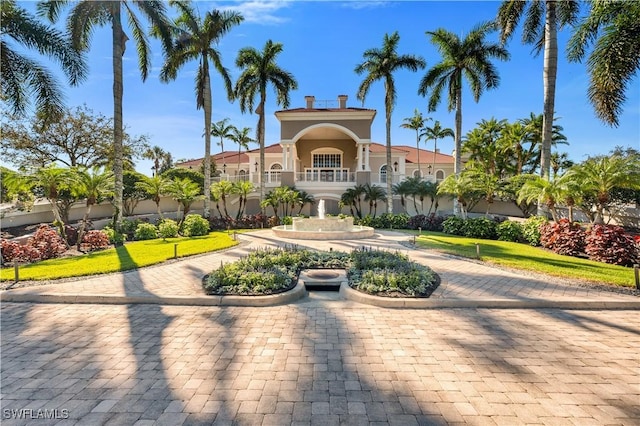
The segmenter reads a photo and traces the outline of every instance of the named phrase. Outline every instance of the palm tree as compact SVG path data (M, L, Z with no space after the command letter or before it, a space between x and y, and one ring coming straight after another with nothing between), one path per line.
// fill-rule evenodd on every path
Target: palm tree
M205 144L204 167L204 217L209 218L211 194L209 189L211 184L211 172L210 147L212 104L210 66L214 66L222 78L229 100L233 99L232 83L227 69L223 66L220 51L216 48L223 36L227 34L233 27L240 24L244 19L239 13L230 11L222 12L215 10L206 13L203 19L196 13L188 2L175 1L171 3L176 6L180 12L180 16L174 22L173 30L175 37L175 46L167 57L160 74L161 81L175 80L180 67L193 60L198 61L198 68L195 79L196 97L196 109L203 109L204 115L204 134Z
M60 168L53 165L47 167L38 168L36 172L27 176L27 181L34 187L40 188L44 197L48 200L51 206L54 219L54 225L58 227L61 235L66 241L66 235L64 231L64 223L58 207L58 201L63 191L68 191L72 184L72 177L70 169Z
M211 136L218 137L220 138L220 142L217 144L221 147L221 151L223 155L223 170L226 174L226 166L224 158L224 140L226 139L233 140L234 135L234 131L238 131L234 125L228 124L229 118L226 118L211 125Z
M483 171L490 175L502 174L501 160L502 156L498 142L507 124L507 120L498 120L492 118L488 120L483 119L478 123L478 127L467 133L462 149L462 153L469 153L469 162L466 167L470 167L470 163L474 163L482 167Z
M588 96L595 109L597 116L607 124L618 126L623 103L626 99L625 92L640 68L640 3L592 0L588 16L581 21L568 43L568 57L570 61L580 61L584 58L587 46L593 43L594 48L587 60L587 66L590 76Z
M541 157L540 164L542 177L549 179L550 171L550 159L554 114L558 48L557 43L557 34L559 29L566 25L571 25L576 22L579 10L579 2L571 0L550 0L526 2L519 0L508 0L502 2L498 11L496 22L500 30L500 38L503 45L508 41L522 17L526 14L522 38L523 43L535 45L536 56L544 48L543 59L544 64L543 75L543 117Z
M86 208L82 222L78 231L77 244L76 249L80 251L81 246L88 219L93 205L100 203L108 195L113 192L113 172L98 168L94 168L90 171L86 169L80 169L76 170L73 176L74 185L80 195L86 197Z
M23 47L36 50L41 54L60 63L71 85L76 85L84 79L86 71L83 57L74 50L69 41L65 39L62 33L40 22L23 8L17 6L15 0L5 0L0 3L0 25L0 67L2 71L1 83L2 99L8 103L13 113L23 115L30 100L34 98L36 110L45 117L50 117L64 113L63 96L58 81L50 71L37 62L27 57L12 46L9 39Z
M388 199L384 190L380 187L376 185L372 185L366 184L364 187L364 199L369 202L369 214L373 213L373 217L376 218L377 209L377 205L378 201L387 203Z
M400 38L398 32L391 34L385 34L382 47L368 49L363 53L364 61L356 66L355 71L358 75L366 73L365 77L358 88L357 97L363 104L371 86L375 81L383 80L385 88L386 147L387 183L386 199L390 200L387 206L388 213L393 213L393 193L392 189L393 175L391 156L391 115L397 99L397 95L393 73L401 69L407 69L414 72L425 67L426 63L422 57L411 55L398 55L397 48Z
M251 128L247 127L240 129L234 126L232 130L232 135L231 140L237 144L238 144L238 175L240 170L240 155L243 148L245 151L249 149L249 144L256 141L249 136Z
M455 138L454 131L450 128L443 128L437 119L432 126L433 127L425 126L422 135L427 140L434 139L434 152L432 164L432 168L435 174L435 169L437 150L437 141L446 137L450 137Z
M171 168L171 154L165 151L159 146L153 146L145 151L142 155L142 157L153 161L153 175L155 176L160 175L164 170L162 169L167 169Z
M536 177L526 181L520 190L517 201L518 203L525 202L536 202L539 204L544 204L550 212L553 220L557 222L558 218L558 214L556 209L557 203L565 197L566 189L565 185L558 179L553 180L549 180L543 177L537 176Z
M228 196L234 193L234 186L230 181L222 180L211 185L210 191L214 194L216 198L222 201L223 211L224 209L225 218L230 219L231 217L228 212L226 200L227 202L227 196Z
M297 199L297 202L299 206L298 215L300 215L305 205L309 204L312 207L315 202L315 197L312 195L303 190L299 190L299 195Z
M233 185L232 193L239 195L239 204L237 213L236 220L239 220L243 217L246 205L247 200L250 193L254 191L254 187L253 182L241 180L237 180Z
M255 111L258 115L257 134L256 138L259 144L260 154L260 199L265 200L265 184L264 180L265 166L264 144L265 132L265 107L267 92L267 87L270 83L275 88L277 104L287 109L290 103L289 92L297 89L298 85L293 75L277 65L276 59L283 49L283 44L268 40L261 52L251 47L244 48L239 51L236 61L236 66L243 70L235 85L235 95L240 101L240 109L244 114L247 110L254 111L255 96L259 97L258 105Z
M204 198L201 194L201 189L199 185L187 178L175 178L167 184L166 191L172 198L178 202L178 209L177 216L180 217L180 206L183 206L183 214L180 222L182 222L189 212L192 204L196 201Z
M640 189L640 162L637 158L618 155L592 157L581 163L571 168L564 176L578 183L582 193L591 196L594 200L596 210L595 223L604 224L604 212L611 204L611 192L614 188L631 189Z
M419 110L415 108L413 117L409 117L404 119L404 123L399 126L403 128L415 130L416 134L417 159L419 176L422 177L421 169L420 154L419 144L420 140L423 135L424 134L420 132L423 130L426 120L430 120L430 118L425 119Z
M135 184L136 188L144 192L153 200L157 207L158 216L162 219L162 213L160 209L160 201L162 196L168 193L168 186L170 182L168 179L159 175L155 175L152 177L143 176L142 180Z
M436 45L442 56L442 61L429 69L420 83L418 93L423 96L427 95L428 90L432 90L429 99L429 111L434 111L441 100L442 93L446 86L448 95L448 111L456 110L455 117L455 158L454 169L455 175L459 176L462 170L461 150L462 146L462 90L463 76L468 80L476 103L484 90L496 88L499 84L499 76L490 59L508 60L510 54L500 45L485 41L485 37L493 30L493 24L485 23L475 27L462 41L457 35L442 28L435 31L425 33L431 36L431 42ZM458 211L457 198L454 198L454 214L458 215Z
M551 155L551 169L553 173L552 177L555 179L558 174L560 170L566 170L573 166L575 163L568 158L568 153L564 152L564 153L553 152Z
M544 132L544 114L536 114L532 112L528 118L518 120L525 126L528 133L527 141L531 143L527 156L535 156L537 165L541 165L541 161ZM564 129L559 125L553 123L551 133L551 146L554 147L558 144L568 144L566 136L562 133ZM553 121L557 120L556 116Z
M466 208L472 195L472 183L465 172L458 175L453 174L448 176L438 185L437 194L440 195L448 195L454 198L461 207L461 214L462 218L466 218Z
M114 111L113 117L114 131L114 143L113 170L115 179L114 192L114 223L116 230L120 229L123 208L123 118L122 114L123 96L123 57L126 43L129 39L123 30L122 21L122 8L131 27L136 46L142 80L145 81L151 67L151 58L148 39L139 17L134 13L133 4L155 28L154 33L160 37L166 52L171 48L171 40L168 23L165 12L166 8L164 2L156 0L140 1L123 0L105 1L82 0L74 3L67 20L67 27L74 48L78 51L88 50L94 29L98 26L111 26L112 38L113 91ZM62 8L68 4L70 0L48 0L38 5L38 11L53 22L57 22Z

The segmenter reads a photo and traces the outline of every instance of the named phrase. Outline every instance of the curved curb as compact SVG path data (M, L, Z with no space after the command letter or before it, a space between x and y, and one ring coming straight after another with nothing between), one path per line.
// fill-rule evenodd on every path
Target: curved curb
M0 302L31 303L91 304L113 304L117 305L138 304L178 305L193 306L230 306L263 307L280 305L294 302L308 295L303 284L298 283L292 290L278 294L261 296L209 296L205 295L191 296L125 296L103 295L98 294L90 295L46 294L22 293L16 293L9 291L0 291Z
M570 300L528 299L524 300L510 299L448 299L426 298L396 298L373 296L353 289L344 281L340 287L340 295L348 300L360 303L384 308L401 309L441 309L452 308L475 309L544 309L605 310L640 310L640 301L614 300L605 301L599 300Z

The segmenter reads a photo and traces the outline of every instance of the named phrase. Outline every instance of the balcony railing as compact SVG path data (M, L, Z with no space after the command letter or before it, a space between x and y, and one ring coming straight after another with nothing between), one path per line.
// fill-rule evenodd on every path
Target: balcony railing
M324 168L320 169L305 169L305 171L300 173L296 173L296 181L301 182L355 182L355 174L347 168Z

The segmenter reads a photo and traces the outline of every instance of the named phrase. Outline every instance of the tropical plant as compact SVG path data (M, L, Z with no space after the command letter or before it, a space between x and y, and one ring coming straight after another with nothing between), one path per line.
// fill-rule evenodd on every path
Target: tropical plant
M566 183L560 179L551 180L538 176L533 177L526 181L520 190L517 201L519 203L523 201L528 202L536 202L539 204L544 204L550 212L554 221L558 221L558 213L556 208L557 204L563 200L567 191Z
M264 151L265 147L264 141L265 137L265 108L268 84L273 85L276 93L276 103L287 109L289 105L289 91L297 89L298 85L293 75L279 66L276 62L276 58L283 50L283 44L268 40L261 51L251 47L244 48L239 51L235 65L243 71L236 82L234 92L240 103L240 108L243 113L247 111L253 112L255 100L259 98L257 107L255 111L259 116L258 121L256 139L259 143L260 155L260 199L265 201L265 155Z
M156 175L152 177L143 176L141 181L135 184L136 188L144 192L148 198L152 200L156 204L158 215L162 219L162 213L160 209L160 205L161 197L169 192L169 185L171 181L163 176Z
M373 218L376 218L377 206L378 202L388 202L387 196L385 192L380 186L367 184L364 187L364 200L369 203L369 214L373 214Z
M81 196L86 198L86 209L80 226L78 231L77 242L77 250L80 251L86 227L91 211L93 205L98 204L113 193L113 174L111 171L94 168L90 170L82 169L76 169L72 176L77 193Z
M240 155L243 148L245 151L249 149L249 144L256 141L248 135L252 128L246 127L239 129L234 126L232 132L231 140L238 145L238 175L240 170Z
M154 239L158 237L158 230L154 224L148 223L140 223L136 228L134 235L134 240L147 240Z
M237 216L236 214L236 220L240 220L244 214L249 194L254 191L255 188L252 182L241 180L239 180L233 183L232 193L239 196Z
M133 37L136 43L136 49L142 80L146 80L151 66L151 58L148 39L140 19L134 12L134 5L155 28L155 32L161 40L165 51L170 50L171 42L168 21L165 15L166 8L164 3L158 0L138 1L124 0L104 1L82 0L74 3L67 19L67 27L73 47L78 51L88 50L95 27L110 25L112 34L113 94L114 109L113 162L113 172L115 177L114 192L114 222L117 231L122 220L123 204L123 116L122 112L123 98L123 59L126 41L130 40L123 30L122 19L123 9L131 28ZM71 2L67 0L48 0L38 4L38 11L52 22L57 21L63 8Z
M170 169L173 167L173 161L172 157L170 153L165 151L159 146L154 146L149 148L144 152L142 156L147 159L151 160L153 163L152 170L153 168L153 176L157 176Z
M203 236L209 234L209 223L206 219L199 215L195 214L187 214L182 224L181 228L182 234L186 237Z
M224 139L232 140L237 129L233 124L227 124L230 118L226 118L211 125L211 136L218 137L220 138L220 142L218 144L221 148L222 155L223 167L226 170L224 143Z
M425 67L426 63L422 57L405 54L400 56L397 52L397 48L400 38L397 31L390 35L385 33L382 48L369 48L363 53L364 61L356 66L355 71L358 75L366 73L365 77L358 88L357 97L363 104L371 86L375 81L383 80L385 88L385 112L386 134L386 160L387 170L386 189L387 209L387 213L393 213L393 193L392 189L393 175L391 156L391 116L397 97L397 93L393 74L403 68L415 72Z
M0 66L2 70L1 89L3 102L7 102L12 112L23 116L30 101L34 99L36 110L44 117L54 117L62 113L64 108L62 91L57 80L50 70L25 55L23 48L37 51L42 55L54 60L60 64L71 85L77 85L85 78L86 68L82 55L78 54L61 32L42 23L24 9L16 4L16 0L5 0L0 3L0 52Z
M543 58L544 63L543 78L543 117L540 171L542 177L549 179L550 173L550 161L554 115L558 52L557 39L557 32L565 26L574 24L577 20L579 9L579 3L572 0L550 0L526 2L518 0L508 0L502 2L497 13L496 23L500 30L500 40L504 45L512 35L519 22L525 15L522 37L523 43L534 45L536 56L544 49Z
M448 111L456 110L455 117L455 135L454 170L455 176L459 176L462 171L462 90L463 76L468 80L475 101L478 102L483 90L496 88L499 84L499 76L490 59L508 60L509 54L504 48L497 44L485 41L486 36L494 29L493 24L485 23L476 27L463 39L443 28L426 33L431 36L431 42L439 49L443 61L431 67L421 81L417 92L424 97L431 90L428 106L430 111L434 112L441 99L443 90L447 87L448 99ZM454 214L459 215L458 203L454 199Z
M640 2L622 2L599 0L589 1L589 14L576 26L573 34L568 43L568 57L570 61L580 61L585 57L587 47L593 44L593 49L587 60L587 66L590 76L589 88L587 93L598 117L606 123L616 127L619 123L619 119L626 97L625 93L640 67Z
M69 192L72 182L72 175L70 169L62 168L51 165L52 166L39 168L33 173L25 177L32 187L36 187L39 192L49 201L54 218L54 222L59 229L60 233L64 239L64 221L57 204L61 197L63 191Z
M234 185L229 181L225 180L221 180L221 181L213 183L210 190L215 199L220 200L222 203L225 218L230 219L231 217L228 212L227 207L227 197L234 193Z
M228 71L223 65L220 51L216 48L223 36L227 34L233 27L240 24L244 19L238 12L214 10L207 12L203 18L199 16L188 2L172 1L171 4L178 8L180 14L173 23L172 30L175 40L174 46L167 57L160 74L161 80L166 82L175 79L180 68L190 61L198 61L198 66L195 78L196 105L197 109L203 109L204 115L204 133L205 145L204 168L204 217L208 219L210 212L210 199L211 173L210 146L212 105L210 66L214 66L222 78L229 100L233 99L232 83Z
M315 197L312 195L303 190L298 190L298 196L296 199L296 204L299 206L298 215L300 215L304 206L308 204L312 207L315 202Z
M422 177L420 157L420 151L419 146L420 140L423 135L422 131L424 130L425 122L426 120L430 120L430 118L424 118L419 110L415 108L414 112L414 116L403 119L404 123L399 126L403 128L414 130L416 133L416 138L417 160L419 176Z
M176 178L169 182L166 187L166 191L172 198L178 202L178 208L177 217L180 217L180 206L183 206L183 218L187 216L190 210L191 206L194 202L204 198L200 192L200 186L187 178Z
M141 182L146 176L141 173L133 171L125 171L123 174L123 214L125 217L133 215L135 209L140 202L148 197L148 193L137 186L138 182Z
M489 216L491 207L497 195L503 187L503 183L501 179L499 179L498 175L488 173L480 169L469 169L465 171L468 176L472 191L481 194L486 203L486 216Z
M437 119L431 127L425 125L422 135L427 140L434 139L434 153L432 163L432 168L435 172L436 157L438 149L437 148L437 141L446 137L450 137L455 138L455 132L450 128L443 128Z
M552 177L554 179L556 178L560 170L566 171L567 170L574 165L573 161L569 160L568 153L564 152L563 153L553 152L550 159L551 163Z
M437 194L442 195L449 195L461 206L461 217L466 218L468 205L474 196L472 184L468 174L463 173L459 175L449 175L438 185Z
M532 174L536 167L541 165L541 161L544 133L544 114L536 114L532 112L529 117L517 121L524 125L528 134L527 139L531 144L527 153L527 157L531 157L536 158L532 161L536 164L529 170ZM563 133L563 127L555 123L558 117L554 117L551 127L551 132L550 145L553 147L559 144L568 144L567 138Z
M466 167L474 167L486 173L495 176L502 176L504 171L504 164L502 160L503 156L498 141L504 129L507 124L507 120L497 120L493 117L489 120L482 119L478 124L476 128L468 132L463 142L462 149L463 154L468 154L469 158Z

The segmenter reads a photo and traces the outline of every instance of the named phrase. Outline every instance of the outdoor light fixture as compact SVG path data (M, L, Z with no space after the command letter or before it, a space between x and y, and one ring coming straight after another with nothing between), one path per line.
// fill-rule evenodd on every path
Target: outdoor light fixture
M258 163L257 160L254 164L255 168L255 172L259 171L258 170Z
M223 173L226 173L226 164L223 164Z
M428 165L428 174L431 174L432 172L432 166L430 165Z
M395 173L396 172L398 171L398 163L397 161L393 163Z

